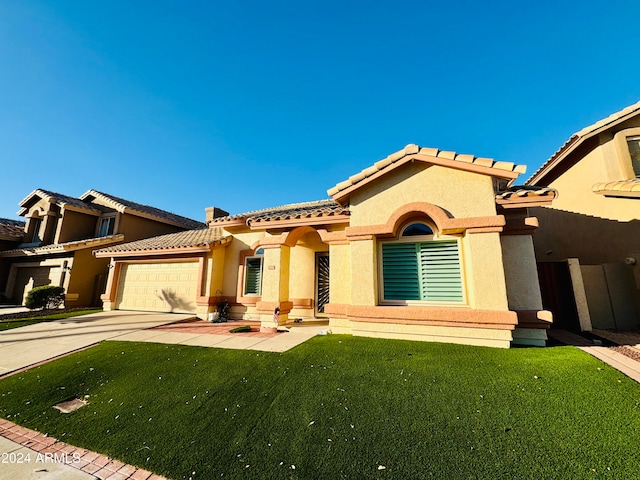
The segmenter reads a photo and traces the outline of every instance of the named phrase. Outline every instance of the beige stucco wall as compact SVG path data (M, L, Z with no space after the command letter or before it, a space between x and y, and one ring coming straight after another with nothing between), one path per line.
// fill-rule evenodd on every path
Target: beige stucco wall
M540 225L534 236L534 245L538 261L559 261L574 257L579 258L581 264L596 264L608 262L624 262L627 257L640 250L640 246L637 239L640 238L640 220L634 220L626 222L612 220L545 207L530 208L530 213L538 219ZM625 200L630 204L637 203L640 209L640 200Z
M351 277L351 249L349 244L332 244L330 247L330 303L335 304L349 304L351 300L351 290L352 286Z
M326 252L330 249L327 244L323 243L317 233L311 232L304 235L291 250L290 269L290 277L291 279L289 287L290 298L298 299L315 299L316 275L316 252Z
M82 239L93 238L95 237L95 231L98 217L73 211L65 210L61 220L58 225L57 239L56 243L63 243Z
M125 236L125 241L129 242L145 238L148 238L165 234L179 232L185 229L161 223L141 217L128 214L121 214L119 221L118 233L123 233ZM93 232L91 236L95 236Z
M513 310L542 310L541 294L537 272L535 255L531 236L525 235L514 235L501 237L503 256L503 260L509 308Z
M251 249L253 244L265 236L264 232L249 231L239 232L225 232L225 235L233 234L233 239L226 247L224 267L222 287L223 292L223 296L231 297L235 297L237 293L240 256L241 252L245 250Z
M70 307L91 305L93 293L97 275L107 275L109 259L101 258L96 258L91 254L91 248L75 251L72 265L70 265L72 269L70 276L67 292L67 306ZM99 295L105 292L99 292L97 297L100 304Z
M508 310L507 296L504 269L502 258L501 238L498 232L492 233L468 234L463 237L461 251L464 268L463 272L466 288L468 304L474 309L502 310Z
M421 161L402 166L356 191L350 196L351 226L384 224L394 210L408 203L415 202L426 202L440 206L457 218L495 215L496 211L492 180L490 176L433 165L429 166Z
M378 286L377 253L377 244L376 240L350 241L351 252L350 256L351 264L350 268L351 274L351 300L349 303L353 305L363 305L372 306L378 304Z
M627 221L638 218L639 214L637 201L621 198L607 197L593 192L592 188L596 183L616 181L629 179L628 174L621 170L613 140L610 140L591 151L556 180L548 185L560 192L550 208L608 219Z

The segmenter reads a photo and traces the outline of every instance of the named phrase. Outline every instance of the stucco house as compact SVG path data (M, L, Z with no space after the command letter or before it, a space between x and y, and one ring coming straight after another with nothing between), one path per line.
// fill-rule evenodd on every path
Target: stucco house
M593 328L610 329L637 329L640 321L640 221L640 101L577 132L527 180L526 185L534 187L550 187L558 192L558 198L550 205L535 209L532 213L540 219L540 227L534 238L545 305L554 311L557 322L564 327L588 331Z
M544 345L551 316L542 306L531 237L538 224L526 211L533 205L550 205L556 195L552 189L509 187L526 168L510 163L409 145L328 190L329 199L229 215L214 207L207 209L207 229L178 233L99 249L93 253L100 259L110 259L109 280L103 299L105 309L123 309L192 312L205 319L224 299L231 304L231 318L259 320L265 329L299 319L323 319L335 333L507 347L513 343Z
M20 202L19 215L27 219L22 229L21 242L9 249L0 252L0 292L13 303L22 304L26 295L31 288L44 285L64 286L66 293L66 306L100 306L100 294L104 292L109 261L93 257L92 251L97 248L147 237L201 227L203 223L152 207L136 203L91 189L78 198L40 189L36 189Z

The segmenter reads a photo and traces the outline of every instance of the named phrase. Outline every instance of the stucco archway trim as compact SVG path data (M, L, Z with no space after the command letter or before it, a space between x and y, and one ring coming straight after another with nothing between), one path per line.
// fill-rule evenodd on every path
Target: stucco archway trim
M400 227L410 219L425 219L434 225L440 234L457 234L466 232L471 233L501 232L506 223L504 215L462 218L451 218L444 209L436 205L425 202L413 202L401 206L392 213L385 224L367 226L349 227L345 229L346 235L349 240L363 240L378 237L395 237Z
M282 246L294 247L303 236L313 232L318 234L322 242L327 244L336 243L347 243L347 238L343 231L329 232L325 229L319 229L309 226L299 226L288 232L285 232L277 236L263 238L254 243L251 247L254 251L260 248L278 248Z

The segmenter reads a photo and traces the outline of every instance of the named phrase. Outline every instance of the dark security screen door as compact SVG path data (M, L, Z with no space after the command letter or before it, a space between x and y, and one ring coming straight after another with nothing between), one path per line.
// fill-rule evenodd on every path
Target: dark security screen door
M327 303L329 303L329 282L330 276L329 255L325 253L320 253L316 255L316 270L317 274L316 291L316 306L317 313L324 313L324 308Z

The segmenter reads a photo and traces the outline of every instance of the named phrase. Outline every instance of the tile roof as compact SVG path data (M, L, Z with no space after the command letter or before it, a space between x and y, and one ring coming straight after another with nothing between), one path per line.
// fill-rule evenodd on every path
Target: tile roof
M504 208L523 208L535 206L551 205L552 201L557 197L557 191L551 188L546 187L528 186L513 186L497 193L495 198L497 204Z
M391 154L355 175L331 188L327 192L330 196L334 197L341 192L386 169L390 170L396 165L402 162L405 157L412 157L416 155L421 155L427 157L434 157L446 161L460 162L461 166L468 166L473 165L493 169L496 173L505 172L509 172L508 178L514 178L526 171L526 166L522 165L516 165L510 162L504 162L498 161L488 158L482 158L467 154L461 154L451 151L442 151L436 148L424 148L414 144L409 144L403 149Z
M27 247L14 249L0 252L0 256L26 256L47 254L64 252L68 251L72 251L99 246L123 240L125 235L121 234L115 234L117 235L78 240L68 242L37 247Z
M324 200L291 204L248 212L240 214L226 216L213 219L211 223L218 223L243 222L249 225L260 222L327 217L332 217L340 215L349 215L349 208L341 206L331 198Z
M25 222L10 219L0 218L0 240L15 241L20 241L24 235L24 230Z
M128 208L132 213L136 212L168 222L191 229L198 229L204 227L204 223L179 215L150 206L141 204L108 194L95 190L89 190L80 197L81 200L93 201L93 199L100 199L113 208L121 212Z
M593 185L592 190L593 192L607 195L634 196L640 196L640 178L635 178L630 180L624 180L608 182L603 182Z
M546 187L526 186L514 186L500 192L496 195L496 199L508 199L514 197L522 198L525 197L529 197L556 196L557 192L554 189Z
M26 224L26 222L21 220L16 220L4 218L0 218L0 225L6 225L17 226L23 228Z
M535 171L525 183L526 185L535 184L545 172L551 170L565 155L569 151L597 132L622 121L636 114L640 111L640 102L637 102L594 123L576 132L547 160L543 164L539 169Z
M37 189L32 192L19 203L22 209L18 214L23 215L29 207L33 204L30 200L35 196L53 200L57 203L59 203L63 206L69 206L95 212L98 214L104 213L105 209L104 207L90 204L80 199L55 192L42 189Z
M222 244L230 241L231 237L222 235L222 229L218 228L206 228L204 229L191 230L159 236L127 243L112 246L96 251L95 255L104 257L107 254L133 252L138 252L180 249L196 247L206 247L218 243Z

